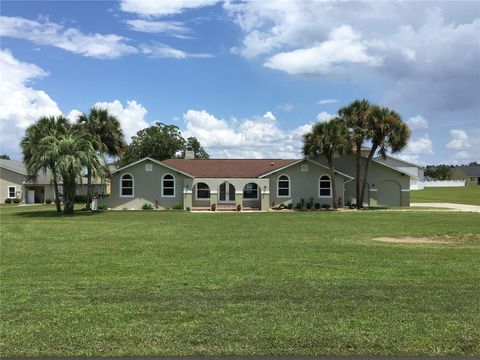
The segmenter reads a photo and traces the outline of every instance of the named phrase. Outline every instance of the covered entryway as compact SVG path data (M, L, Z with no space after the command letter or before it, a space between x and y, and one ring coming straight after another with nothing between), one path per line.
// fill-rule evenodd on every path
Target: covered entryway
M235 202L235 188L231 183L225 182L220 185L219 190L219 203L222 204L234 204Z
M255 183L251 182L246 184L243 189L242 208L245 210L252 209L250 210L256 209L254 210L260 209L261 205L260 194L260 187Z
M25 189L25 203L29 204L40 203L45 203L45 187L43 186L26 186Z
M381 183L378 189L378 198L377 202L379 206L401 206L401 186L396 181L390 180L386 180Z

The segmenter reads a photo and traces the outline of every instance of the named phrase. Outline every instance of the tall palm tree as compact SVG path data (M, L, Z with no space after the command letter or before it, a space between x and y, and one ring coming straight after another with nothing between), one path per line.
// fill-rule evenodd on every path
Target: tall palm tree
M43 138L40 142L37 154L32 157L34 162L38 157L55 158L57 169L63 180L64 194L64 214L72 214L73 212L77 180L81 180L82 172L84 167L90 166L93 172L102 176L106 175L108 170L105 161L96 149L100 146L96 137L91 137L81 132L74 126L70 126L65 133L58 136L48 136Z
M337 209L334 160L336 154L343 154L346 152L351 150L351 143L349 137L349 135L344 123L339 118L335 118L327 122L322 122L314 125L311 132L304 135L304 142L302 150L304 156L308 158L314 158L320 156L322 153L326 158L329 166L332 191L332 208Z
M126 144L123 132L119 120L105 109L93 107L88 114L81 114L77 120L77 123L81 130L92 137L96 138L95 144L97 144L95 150L101 154L116 157L122 155L126 148ZM89 209L92 195L92 175L99 175L92 172L93 168L91 165L87 165L87 207Z
M404 149L407 145L411 132L409 128L398 113L388 108L374 105L371 109L367 118L368 139L372 144L367 159L366 157L360 200L360 204L363 204L369 168L372 158L378 151L381 156L385 157L388 150L394 153L398 152Z
M371 104L365 99L361 100L356 100L344 107L340 108L338 112L339 116L345 124L351 136L352 146L354 148L356 159L356 192L357 206L361 206L364 204L359 201L361 194L361 163L362 145L367 140L368 136L367 118L371 108Z
M69 125L68 120L62 116L52 116L48 117L42 117L36 122L27 128L24 136L21 141L21 146L23 154L24 163L25 163L29 178L36 178L39 171L47 172L48 169L51 172L54 191L55 202L57 211L61 212L60 200L58 186L58 174L55 156L49 156L46 154L38 154L38 148L42 139L48 136L54 137L58 137L65 133ZM54 152L47 152L51 155Z

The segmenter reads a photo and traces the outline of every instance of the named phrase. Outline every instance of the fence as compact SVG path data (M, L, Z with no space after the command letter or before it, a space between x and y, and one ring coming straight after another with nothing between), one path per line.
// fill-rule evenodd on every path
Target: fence
M437 180L435 181L424 181L424 186L425 188L430 187L465 187L465 180Z

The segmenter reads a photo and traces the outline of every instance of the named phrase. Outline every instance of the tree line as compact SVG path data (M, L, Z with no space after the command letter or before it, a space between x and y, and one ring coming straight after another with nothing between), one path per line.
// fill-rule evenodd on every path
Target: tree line
M306 158L314 158L324 155L328 162L332 187L332 207L337 208L335 177L335 156L347 153L354 153L356 162L356 191L357 207L363 207L365 193L369 168L374 155L378 153L385 158L387 152L397 153L406 147L411 133L410 129L398 113L389 108L373 104L364 99L355 101L339 109L336 117L327 122L321 122L314 125L311 132L304 135L303 154ZM361 161L362 155L362 148L369 143L368 153L363 166L363 177L361 173L362 167Z
M433 179L440 180L450 180L454 169L458 166L479 166L479 164L475 161L469 163L465 165L448 165L444 164L434 165L428 165L425 167L424 176L429 177Z
M58 181L62 180L64 213L69 214L73 213L75 195L77 184L81 182L85 168L87 180L87 198L86 207L89 209L93 193L92 178L96 177L104 179L110 176L106 159L111 158L116 159L119 166L124 165L148 157L159 160L183 156L186 150L193 150L195 158L209 158L208 154L195 137L183 138L177 126L164 124L159 122L148 128L141 130L132 138L132 142L127 145L119 120L105 109L93 107L88 114L83 113L72 123L63 115L58 116L42 117L27 128L25 134L20 143L26 168L30 179L35 179L40 171L51 173L57 212L62 212Z

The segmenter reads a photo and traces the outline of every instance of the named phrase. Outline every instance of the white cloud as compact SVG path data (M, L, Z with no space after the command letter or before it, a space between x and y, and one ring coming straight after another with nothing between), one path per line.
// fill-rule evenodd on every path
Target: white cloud
M279 108L281 111L288 112L292 111L294 107L291 103L287 103L280 105Z
M0 19L1 24L0 31L1 36L25 39L41 45L50 45L75 53L89 57L107 59L117 58L124 55L135 53L139 51L134 47L127 44L128 39L114 34L85 34L74 28L66 28L62 25L52 22L45 18L39 19L38 21L17 17L10 17L2 16Z
M317 104L318 104L322 105L336 103L340 101L336 99L322 99L317 102Z
M141 19L132 19L130 20L126 20L126 22L132 30L140 32L151 33L162 33L170 35L174 37L181 38L191 38L187 35L191 30L185 26L183 22L177 21L157 21Z
M187 9L193 9L213 5L219 1L217 0L147 0L142 1L140 0L122 0L121 5L121 10L126 12L135 13L139 15L148 17L151 16L162 16L176 14L180 13Z
M417 116L410 118L407 122L410 128L415 129L427 129L428 127L428 122L425 118L420 115L417 115Z
M318 122L328 122L334 118L336 116L334 115L324 111L323 111L319 113L316 118Z
M214 56L210 54L198 53L188 53L184 51L177 49L171 47L167 45L162 43L155 42L149 45L145 44L140 45L142 52L146 55L151 58L167 58L184 59L188 57L195 58L210 58Z
M82 114L82 112L76 109L72 109L67 115L67 119L72 123L75 123Z
M113 115L117 117L121 124L127 142L130 142L131 137L135 135L140 130L149 126L149 124L145 118L147 111L143 105L134 100L127 100L127 106L124 106L118 99L111 102L98 102L93 105L96 107L105 108Z
M33 80L41 78L48 75L45 71L39 67L33 64L22 62L15 58L10 51L1 49L0 54L0 122L1 144L2 152L16 158L20 158L19 142L26 128L37 120L40 116L60 115L61 112L56 103L48 94L41 90L36 89L30 84Z
M451 135L452 140L448 142L447 147L449 149L460 151L469 149L470 147L469 137L465 131L461 130L452 129L450 132L450 137Z
M269 58L264 64L266 67L283 71L292 74L312 74L321 75L344 70L346 65L350 63L363 64L371 66L379 66L382 62L382 58L368 53L368 45L362 41L360 35L354 31L349 25L343 25L331 31L329 39L312 47L279 53Z
M263 115L241 120L236 119L229 122L223 119L219 119L204 110L189 110L182 115L186 125L185 136L196 136L212 157L225 158L291 158L300 157L302 136L311 129L311 124L305 124L289 132L280 129L276 118L270 110Z
M408 143L407 148L400 153L398 157L406 161L412 162L414 163L425 164L425 156L434 155L433 143L428 134L421 137L416 140L410 140Z

